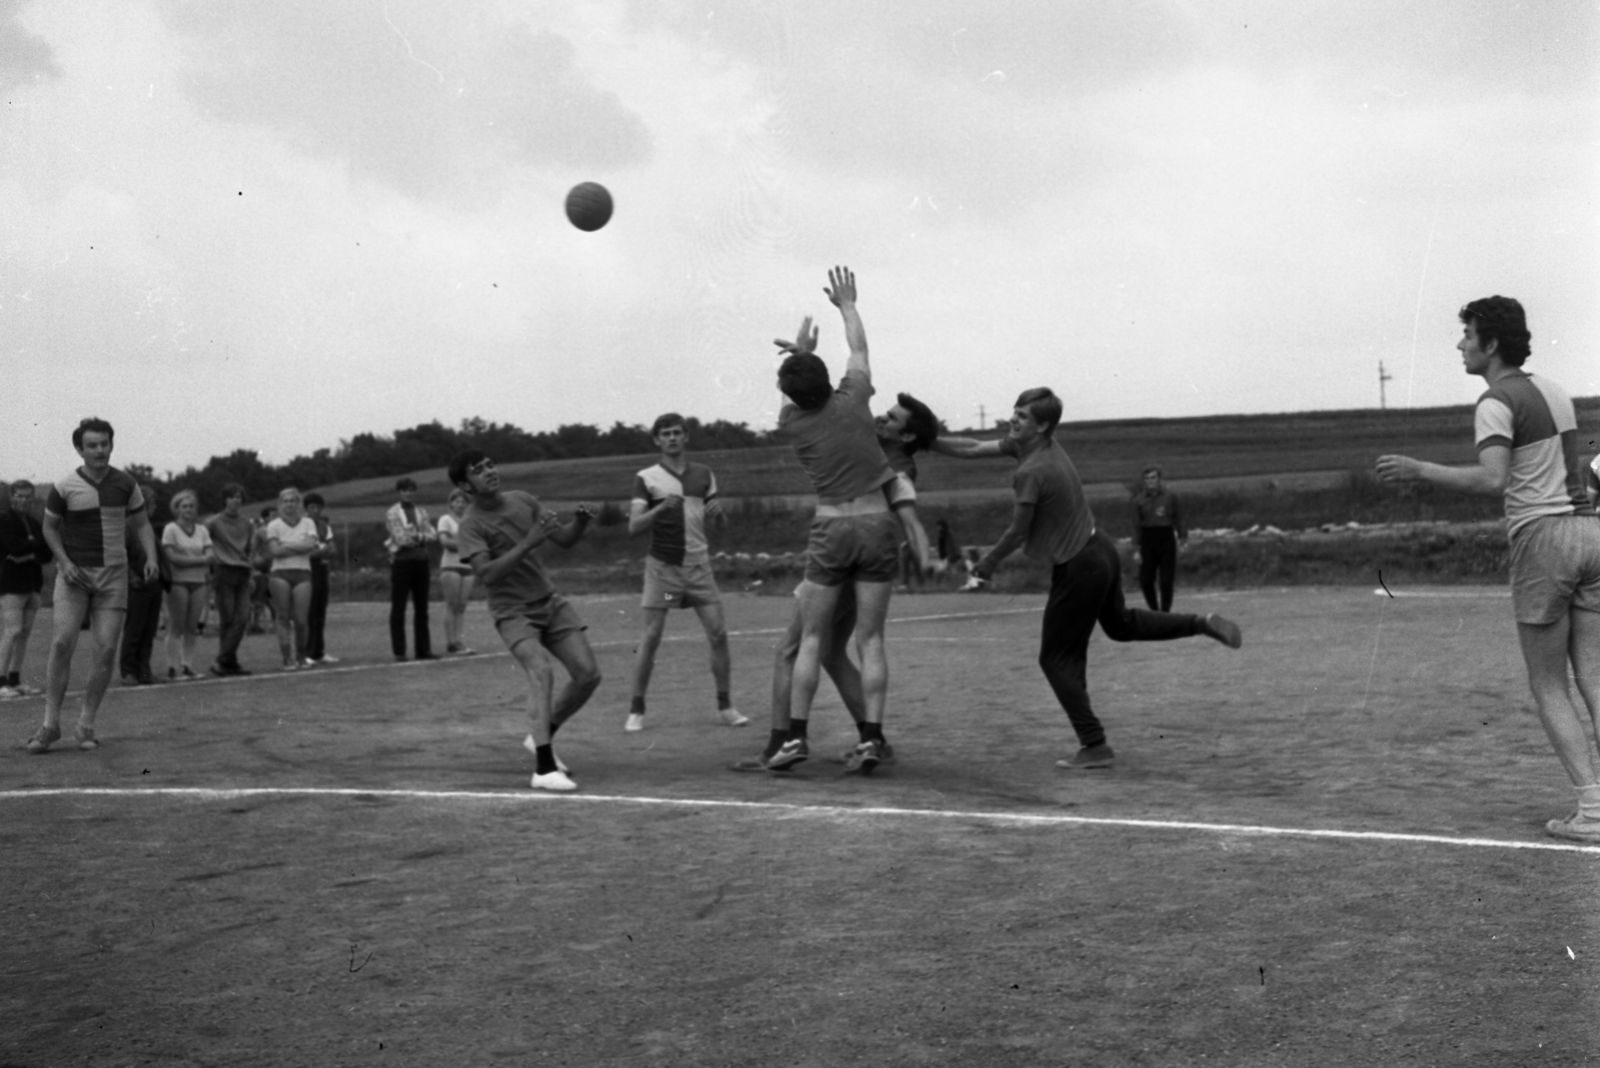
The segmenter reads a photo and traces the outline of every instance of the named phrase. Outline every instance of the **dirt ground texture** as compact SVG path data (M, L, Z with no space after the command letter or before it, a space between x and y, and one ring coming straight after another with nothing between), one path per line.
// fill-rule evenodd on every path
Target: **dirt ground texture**
M1292 589L1179 595L1179 610L1222 611L1246 627L1238 653L1204 639L1135 646L1094 639L1089 683L1120 760L1110 771L1065 773L1052 764L1075 746L1035 662L1041 596L899 596L892 611L889 734L901 758L865 779L828 760L855 736L825 683L809 761L788 777L734 774L725 765L760 748L775 632L787 623L788 599L729 596L737 704L758 722L734 731L714 721L704 639L690 614L672 618L657 664L646 731L621 731L639 613L635 597L578 598L607 681L557 745L583 789L569 798L529 792L521 677L504 654L404 666L389 662L382 606L336 605L329 636L339 667L111 692L102 715L100 752L0 750L0 835L6 857L0 1065L661 1064L726 1065L1503 1065L1600 1063L1600 850L1551 849L1541 823L1570 809L1572 794L1532 712L1504 589ZM37 699L0 703L0 729L20 743L41 714ZM479 650L500 652L477 603L468 630ZM272 662L270 638L251 637L245 661ZM49 634L47 613L31 646L30 680ZM1267 831L1391 833L1389 840Z

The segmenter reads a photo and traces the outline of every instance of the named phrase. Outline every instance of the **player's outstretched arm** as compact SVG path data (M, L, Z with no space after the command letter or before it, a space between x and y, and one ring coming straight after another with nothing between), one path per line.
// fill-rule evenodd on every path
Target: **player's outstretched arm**
M570 548L580 541L598 507L591 504L579 504L575 510L574 517L570 523L563 525L556 525L552 527L549 539L555 544L563 548Z
M969 459L995 457L1004 455L1001 449L1002 440L984 441L965 437L939 436L930 446L931 451L961 459Z
M773 341L784 355L789 355L814 352L820 331L813 324L812 316L804 317L795 338L791 340L779 338Z
M1033 520L1035 506L1032 502L1016 501L1012 521L998 542L978 561L973 570L974 575L985 581L990 580L1001 562L1024 544Z
M863 325L856 307L857 291L854 273L848 267L835 267L829 271L829 286L823 289L828 298L840 311L843 320L850 352L846 373L854 372L870 382L871 374L867 341Z
M1509 447L1501 445L1490 445L1480 450L1477 463L1466 467L1452 467L1398 455L1384 455L1377 459L1375 469L1378 479L1385 483L1423 481L1459 492L1496 496L1503 494L1508 481L1511 455Z

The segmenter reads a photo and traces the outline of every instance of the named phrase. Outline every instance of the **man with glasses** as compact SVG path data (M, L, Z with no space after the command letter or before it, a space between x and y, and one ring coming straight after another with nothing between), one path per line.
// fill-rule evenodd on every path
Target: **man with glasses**
M518 490L502 490L494 462L482 450L470 449L455 455L447 469L451 483L472 495L472 505L461 519L457 537L459 556L487 591L490 614L501 637L527 677L531 731L523 745L534 753L536 765L530 784L532 788L568 793L578 787L553 749L553 737L560 727L581 709L598 686L602 678L579 614L554 588L536 550L546 541L568 549L581 539L596 509L590 504L579 505L571 522L564 524L532 495ZM555 695L552 657L561 663L569 675L567 684Z

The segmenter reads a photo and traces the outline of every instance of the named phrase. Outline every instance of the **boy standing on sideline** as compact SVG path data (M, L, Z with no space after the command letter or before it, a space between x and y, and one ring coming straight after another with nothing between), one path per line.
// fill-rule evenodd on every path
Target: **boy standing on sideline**
M395 483L399 499L387 512L386 525L392 550L390 632L392 651L396 660L406 660L405 614L408 599L413 605L414 654L417 660L437 659L431 652L428 611L428 603L431 563L427 545L438 539L426 509L414 503L416 484L410 477L402 477Z
M27 645L40 603L43 580L43 565L50 560L50 550L44 540L40 521L31 514L35 488L29 480L20 479L11 483L9 490L9 510L0 514L0 674L0 700L39 695L43 690L21 683L21 673Z
M42 534L57 563L52 641L48 663L44 723L27 743L28 752L43 753L61 737L60 718L80 625L87 619L95 652L75 733L79 749L98 749L94 723L113 671L128 594L128 559L125 534L131 528L145 557L141 570L146 583L159 581L157 549L140 488L131 476L110 466L115 433L110 423L93 416L81 421L71 438L84 464L52 486L46 505Z
M1043 616L1039 664L1079 739L1080 751L1055 763L1062 768L1085 769L1111 767L1115 758L1104 728L1093 711L1086 684L1087 650L1096 623L1112 641L1160 641L1203 635L1236 649L1243 643L1239 626L1219 615L1178 615L1127 608L1121 588L1121 565L1114 543L1096 527L1075 468L1054 436L1063 410L1060 399L1047 387L1026 390L1016 399L1006 439L995 441L940 437L934 450L963 459L1007 455L1018 461L1013 478L1015 501L1012 521L1002 537L974 567L974 581L986 584L1002 560L1021 547L1033 558L1052 565L1051 585Z
M1141 472L1141 489L1131 500L1140 558L1139 582L1147 606L1153 611L1168 612L1172 604L1178 547L1178 542L1186 540L1187 536L1178 500L1165 486L1159 466L1150 465Z
M457 537L460 556L487 590L489 610L499 634L527 677L531 732L523 744L534 753L536 764L530 787L566 793L578 788L553 750L553 734L588 702L602 678L585 634L586 626L564 597L554 590L536 550L547 540L567 549L580 540L595 510L589 505L579 505L572 523L564 525L532 495L518 490L501 491L495 464L482 450L470 449L455 455L447 469L451 483L472 494L473 504L461 521ZM563 665L570 678L559 694L555 695L551 656Z
M330 592L330 562L335 548L334 532L330 521L323 516L325 500L318 492L304 494L302 502L306 513L314 522L317 533L318 547L310 554L311 590L307 646L307 657L316 664L334 664L339 662L339 658L327 655L325 648L325 628Z
M246 490L240 485L231 483L224 486L224 510L207 523L216 557L214 580L219 626L219 651L209 673L218 676L241 676L251 674L240 665L237 654L250 622L253 573L252 555L255 528L250 519L241 512Z
M1509 568L1514 618L1530 686L1545 731L1578 794L1578 810L1571 816L1546 822L1551 836L1584 842L1600 842L1600 772L1591 749L1591 734L1600 728L1600 526L1585 492L1579 460L1577 420L1573 402L1558 384L1522 370L1531 342L1523 308L1517 300L1499 295L1473 300L1458 311L1464 334L1458 345L1466 374L1482 377L1488 387L1478 400L1475 415L1476 464L1461 469L1390 454L1377 458L1376 473L1383 482L1423 481L1461 492L1503 496L1510 544ZM1569 664L1589 718L1581 716L1569 692Z
M639 472L635 480L628 527L630 537L648 529L652 536L645 566L642 603L646 623L633 669L631 703L624 730L642 731L646 709L646 695L669 608L693 608L708 638L718 717L726 726L740 727L750 722L732 706L730 691L730 656L722 604L710 561L704 523L708 517L726 523L713 472L704 465L688 460L686 420L675 412L657 417L650 432L661 453L660 463Z

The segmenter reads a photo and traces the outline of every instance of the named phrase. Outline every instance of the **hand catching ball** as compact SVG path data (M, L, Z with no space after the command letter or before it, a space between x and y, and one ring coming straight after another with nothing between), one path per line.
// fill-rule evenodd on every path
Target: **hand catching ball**
M583 182L573 187L568 193L565 204L566 215L573 226L585 232L595 231L605 226L613 213L613 202L610 194L604 186L594 182Z

